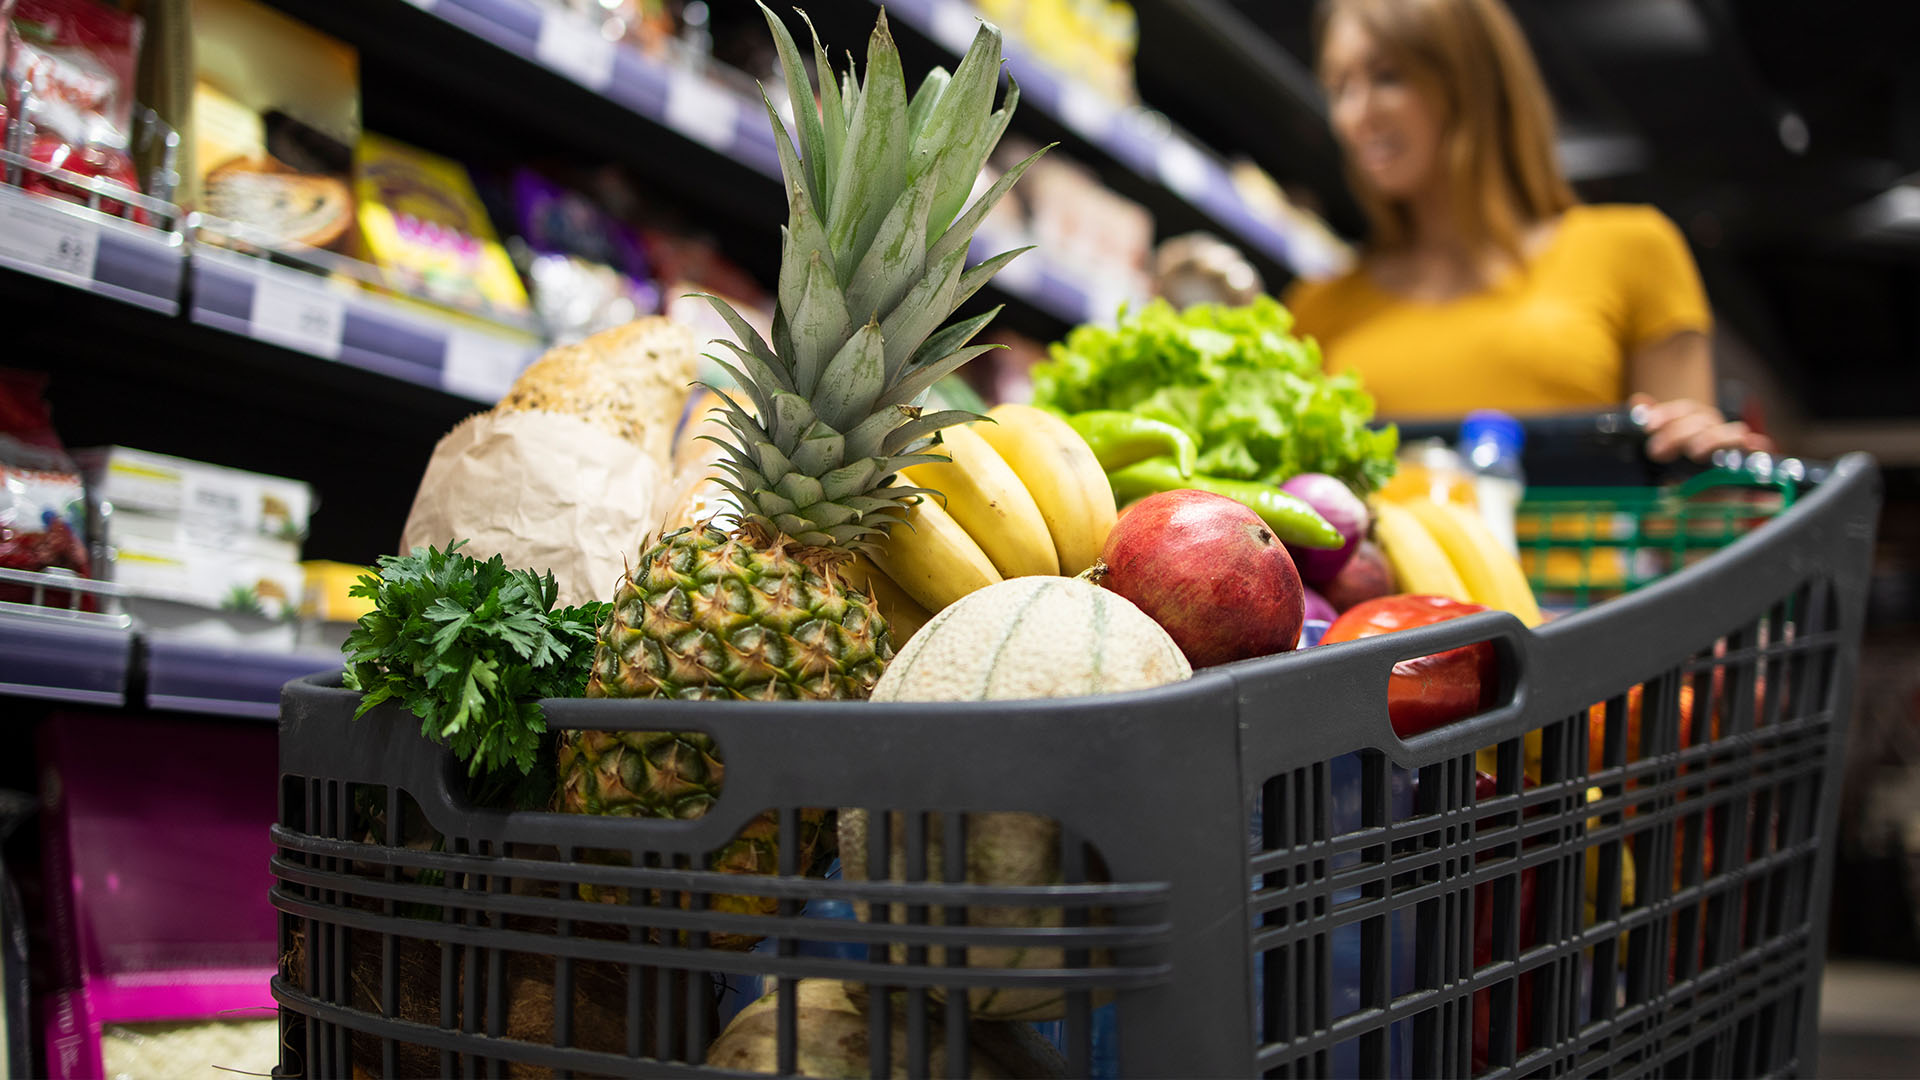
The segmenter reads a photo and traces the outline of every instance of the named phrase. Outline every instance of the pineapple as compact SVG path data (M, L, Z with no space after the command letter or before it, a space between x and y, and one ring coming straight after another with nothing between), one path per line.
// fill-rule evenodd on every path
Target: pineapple
M736 334L721 364L750 408L721 398L721 481L741 507L736 529L687 528L659 539L617 585L612 615L601 628L587 696L705 699L865 699L892 654L887 625L870 597L851 587L841 571L854 552L873 547L920 489L893 483L900 468L943 458L931 451L939 428L976 418L963 410L924 414L913 404L934 382L993 346L968 344L998 311L941 325L1019 250L965 268L969 242L979 223L1039 154L1012 168L970 205L966 199L1017 103L1017 86L993 109L1001 60L999 31L984 24L952 75L936 68L910 97L883 12L870 38L864 79L835 74L815 34L819 104L794 39L763 4L779 52L798 128L798 149L766 95L789 203L770 344L724 301L707 298ZM563 731L559 759L562 808L574 812L692 819L707 813L719 790L724 769L711 739L690 733ZM713 857L713 867L741 873L776 873L778 833L767 814ZM795 865L809 867L825 820L809 812ZM772 900L715 897L715 908L767 913Z

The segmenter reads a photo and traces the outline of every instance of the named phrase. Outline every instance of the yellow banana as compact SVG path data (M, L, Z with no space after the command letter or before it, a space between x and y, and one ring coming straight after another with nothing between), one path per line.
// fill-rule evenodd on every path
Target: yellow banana
M920 464L901 470L911 484L940 492L942 505L976 542L1004 577L1060 574L1060 565L1047 523L1035 501L1013 469L975 429L991 425L958 425L942 431L943 447L952 461Z
M891 642L896 651L933 616L864 555L856 555L843 571L850 583L872 599L889 625Z
M1540 625L1541 612L1515 556L1500 543L1476 512L1456 504L1416 498L1398 504L1413 514L1445 553L1462 580L1473 602L1513 614L1528 627Z
M953 517L932 500L922 496L914 501L872 554L872 560L879 569L928 612L935 613L972 592L1003 580L987 556Z
M1585 855L1583 901L1583 927L1591 927L1598 922L1599 902L1600 844L1588 846ZM1634 907L1637 894L1636 866L1630 845L1623 842L1619 849L1620 868L1619 893L1623 912ZM1627 935L1623 933L1619 939L1619 964L1624 967L1627 962ZM1599 788L1588 788L1586 801L1594 802L1603 796ZM1598 829L1601 825L1600 818L1588 818L1588 829Z
M1089 445L1064 419L1031 406L1006 404L991 409L987 416L996 423L977 424L978 433L1005 460L1027 489L1045 522L1057 556L1059 574L1076 575L1097 561L1117 516L1111 487Z
M1384 500L1374 500L1374 538L1392 569L1399 588L1406 593L1444 596L1470 603L1470 593L1445 552L1413 513L1400 504Z

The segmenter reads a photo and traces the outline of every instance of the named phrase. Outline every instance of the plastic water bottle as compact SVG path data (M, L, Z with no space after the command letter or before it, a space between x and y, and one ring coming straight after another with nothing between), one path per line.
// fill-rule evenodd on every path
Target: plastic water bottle
M1461 424L1458 450L1472 476L1478 509L1492 531L1510 551L1517 551L1515 532L1515 512L1524 494L1525 484L1521 463L1525 434L1521 424L1512 416L1492 410L1480 410L1468 414Z

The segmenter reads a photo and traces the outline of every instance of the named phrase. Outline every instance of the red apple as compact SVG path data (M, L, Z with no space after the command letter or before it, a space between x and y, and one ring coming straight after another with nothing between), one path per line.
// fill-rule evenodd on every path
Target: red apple
M1303 585L1287 549L1253 510L1233 499L1192 489L1153 494L1133 505L1111 531L1103 551L1101 583L1134 603L1163 626L1195 668L1291 650L1298 642L1304 617Z
M1321 594L1338 612L1343 612L1363 602L1392 594L1396 591L1393 573L1383 554L1372 541L1363 539L1342 569L1320 589Z

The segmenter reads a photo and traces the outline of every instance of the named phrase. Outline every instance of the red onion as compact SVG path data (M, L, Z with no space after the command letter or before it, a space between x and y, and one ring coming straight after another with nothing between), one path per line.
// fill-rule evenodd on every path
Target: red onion
M1289 548L1302 579L1308 584L1317 586L1332 579L1347 564L1359 542L1367 534L1370 518L1365 503L1337 478L1321 473L1302 473L1281 484L1282 489L1306 502L1332 525L1346 540L1338 549Z
M1338 618L1338 614L1333 605L1313 589L1307 587L1304 591L1304 616L1307 621L1322 621L1330 624Z

